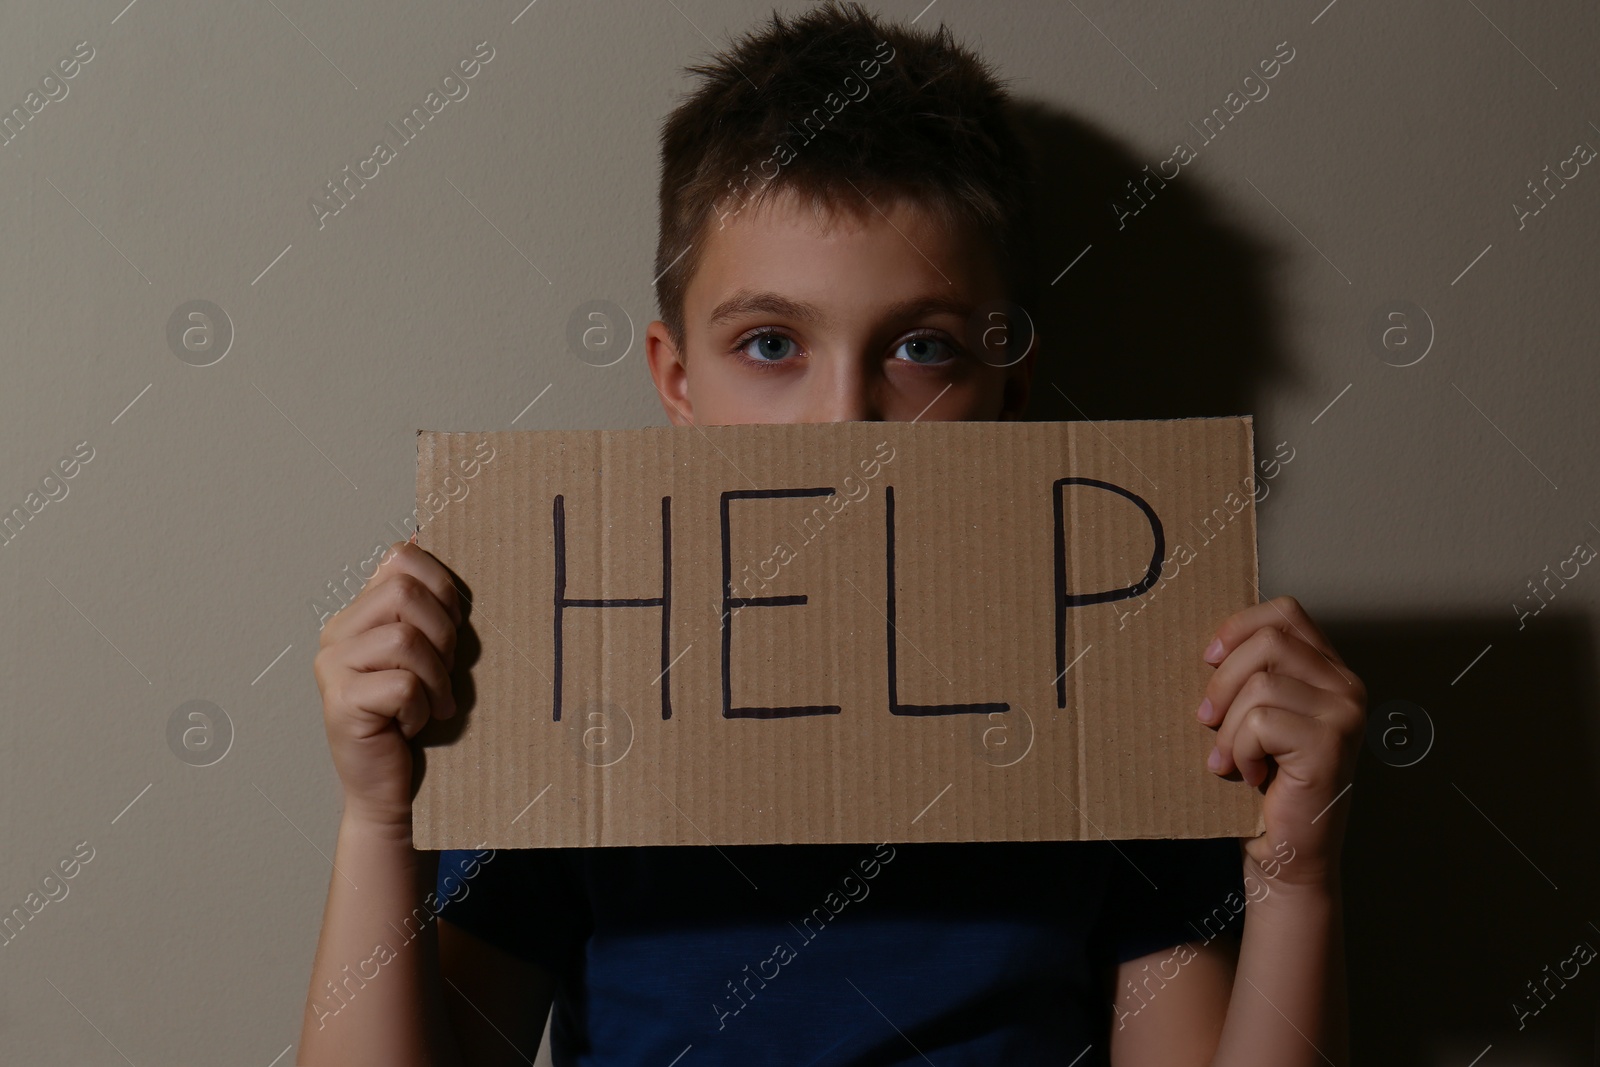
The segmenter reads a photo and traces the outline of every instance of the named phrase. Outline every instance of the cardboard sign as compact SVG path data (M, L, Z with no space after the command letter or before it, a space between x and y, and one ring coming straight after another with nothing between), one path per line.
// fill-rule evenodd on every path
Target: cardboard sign
M416 848L441 848L1254 836L1263 831L1258 790L1216 777L1203 765L1215 734L1194 717L1212 670L1200 656L1221 620L1258 600L1251 419L1096 422L851 423L664 428L628 431L419 432L419 544L452 568L470 601L453 680L462 713L422 732L413 830Z

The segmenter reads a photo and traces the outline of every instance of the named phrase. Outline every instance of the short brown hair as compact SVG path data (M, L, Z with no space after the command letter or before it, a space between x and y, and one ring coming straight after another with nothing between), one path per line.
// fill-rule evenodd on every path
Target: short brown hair
M808 198L819 213L831 206L866 206L860 198L878 192L908 196L936 213L946 225L971 224L990 241L1013 301L1026 291L1033 256L1026 215L1032 176L1026 150L1007 117L1007 85L981 57L955 42L946 26L931 31L881 22L858 4L826 0L789 21L775 11L768 27L748 34L707 62L683 68L704 80L668 117L662 128L656 295L661 317L682 354L685 334L684 296L711 223L781 189Z

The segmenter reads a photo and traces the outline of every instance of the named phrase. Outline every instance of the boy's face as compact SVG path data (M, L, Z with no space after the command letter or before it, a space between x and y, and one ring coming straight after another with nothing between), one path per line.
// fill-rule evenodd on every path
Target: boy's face
M685 293L685 351L676 351L664 322L652 321L645 336L648 364L668 417L674 425L859 421L1016 419L1022 415L1038 345L1035 338L1012 335L1028 347L1025 357L996 346L980 353L981 340L1005 335L982 327L1007 296L988 245L970 233L949 231L910 199L879 199L861 215L839 211L822 220L788 194L766 199L709 227L698 268Z

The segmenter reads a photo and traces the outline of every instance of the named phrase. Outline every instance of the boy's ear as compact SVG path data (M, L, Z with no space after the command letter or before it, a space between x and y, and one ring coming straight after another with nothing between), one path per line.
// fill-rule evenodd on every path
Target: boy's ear
M1019 421L1023 419L1031 392L1031 385L1041 345L1036 325L1030 332L1030 347L1022 359L1008 368L1008 375L1005 383L1000 416L1001 421Z
M674 344L666 324L660 320L654 320L647 327L645 346L647 362L657 392L669 421L674 425L681 426L694 424L692 405L689 397L687 371L683 357Z

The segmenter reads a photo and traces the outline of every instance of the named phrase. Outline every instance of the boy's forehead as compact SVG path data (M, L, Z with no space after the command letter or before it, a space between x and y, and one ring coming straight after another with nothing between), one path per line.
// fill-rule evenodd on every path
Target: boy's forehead
M932 295L971 307L1001 294L991 251L970 227L948 225L934 212L906 197L874 197L874 203L820 213L791 196L769 198L707 225L700 260L685 293L686 320L703 328L718 308L726 308L755 293L770 293L842 314L861 313Z

